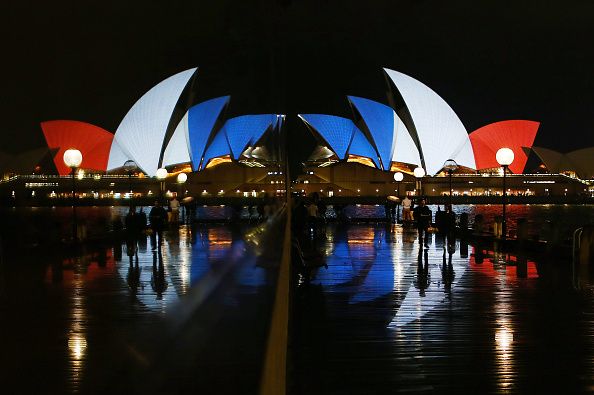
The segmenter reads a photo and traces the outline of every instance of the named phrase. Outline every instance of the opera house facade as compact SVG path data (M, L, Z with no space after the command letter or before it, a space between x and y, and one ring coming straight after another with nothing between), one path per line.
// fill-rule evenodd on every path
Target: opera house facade
M349 118L328 114L298 114L303 126L302 133L312 133L318 144L290 186L294 192L350 196L381 196L406 193L411 194L442 195L450 192L445 183L444 162L453 160L458 165L453 175L456 187L453 193L464 195L496 195L502 191L497 177L502 170L496 159L496 151L504 146L514 152L514 161L509 167L511 193L551 195L591 194L590 180L594 179L594 147L565 154L533 146L540 124L531 120L504 120L486 125L469 133L456 113L442 97L420 81L397 71L384 68L388 89L386 104L355 96L346 96L345 101L353 115ZM159 168L165 168L170 176L184 172L190 176L183 190L192 195L250 196L285 193L284 159L281 147L285 114L246 114L231 118L227 116L231 98L227 96L213 98L196 104L192 103L191 94L198 68L191 68L167 78L145 93L128 111L114 133L82 121L60 120L41 122L41 129L47 143L47 149L24 154L18 159L0 155L0 170L6 174L19 174L29 190L38 189L44 195L60 194L60 176L51 183L49 172L66 178L72 170L64 164L63 155L68 148L76 148L82 152L81 179L103 180L86 192L103 197L120 196L129 193L147 194L154 189L154 178ZM42 171L45 181L27 181L23 177L39 171L38 163L45 154L52 157L55 171ZM530 156L538 161L537 172L525 169ZM396 186L392 177L395 172L403 172L404 180ZM422 168L427 177L420 180L413 176L415 168ZM18 177L4 177L3 184L14 183ZM168 185L177 193L174 178L169 176Z

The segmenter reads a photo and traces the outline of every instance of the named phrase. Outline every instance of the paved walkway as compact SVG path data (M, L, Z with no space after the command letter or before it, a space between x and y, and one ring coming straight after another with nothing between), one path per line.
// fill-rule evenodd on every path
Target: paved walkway
M344 394L443 393L468 394L497 393L574 393L594 391L594 338L592 334L594 311L591 297L573 291L567 262L532 262L516 256L506 256L486 249L482 252L457 241L453 247L434 235L428 249L419 248L415 230L371 224L328 227L327 240L318 245L327 255L328 269L320 268L312 284L298 290L292 329L291 392L295 394Z
M152 247L148 237L141 239L138 252L129 257L126 243L90 248L80 256L64 258L50 254L13 258L0 267L0 306L2 350L0 354L0 374L4 388L15 388L14 393L58 394L77 393L93 394L120 393L171 394L202 393L257 393L275 283L275 268L245 240L245 229L211 225L190 229L186 227L166 232L160 248Z
M388 225L329 225L326 239L317 246L325 255L328 268L320 268L309 286L297 288L293 305L289 371L289 394L484 393L579 393L594 390L594 308L592 293L572 290L571 273L566 262L531 262L520 256L506 256L489 247L479 250L459 241L452 245L434 236L427 249L419 248L416 231ZM246 234L244 228L211 225L165 233L161 248L152 248L148 238L139 244L138 258L128 255L126 245L96 246L78 257L64 258L51 254L12 256L0 266L0 339L0 377L6 388L16 386L18 393L127 393L199 393L236 394L257 393L275 284L278 241L263 249L257 233Z

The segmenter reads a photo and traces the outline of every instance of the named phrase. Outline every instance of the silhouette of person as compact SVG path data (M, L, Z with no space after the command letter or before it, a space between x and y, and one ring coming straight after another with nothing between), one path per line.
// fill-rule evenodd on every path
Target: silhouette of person
M165 275L162 254L160 249L153 252L153 257L152 274L151 285L154 291L156 292L158 300L161 300L163 292L167 289L167 283L165 279Z
M389 223L392 222L391 209L389 200L386 200L384 203L384 209L386 221Z
M129 260L129 264L127 276L127 283L131 290L133 295L137 293L140 282L140 271L138 255L133 256L130 256Z
M168 216L167 212L161 205L160 201L156 200L154 206L151 210L149 214L150 224L152 230L151 239L151 245L154 250L156 246L157 237L160 245L162 237L162 233L166 225Z
M179 216L180 204L176 197L174 196L171 201L170 200L169 206L171 210L171 222L176 226L179 222Z
M429 284L428 261L428 251L422 249L424 248L419 248L417 270L417 278L416 285L419 290L419 295L423 298L425 295L425 291ZM424 256L424 262L422 261Z
M444 245L443 254L442 275L442 279L444 286L445 292L448 293L451 291L451 285L454 279L455 275L453 270L452 259L453 254L455 250L455 244L452 249L450 243L448 243L447 248ZM447 249L448 259L446 263L446 251Z
M406 225L410 224L413 220L412 211L412 200L406 195L404 199L402 201L402 207L403 223Z
M125 218L126 235L126 239L127 255L132 258L136 253L137 249L137 243L138 237L140 233L140 224L139 217L135 210L134 206L130 206L129 211Z
M426 205L426 199L422 198L419 205L414 208L414 218L417 223L417 227L419 239L419 243L424 245L428 248L428 234L427 230L431 224L432 214L430 209Z
M140 207L138 213L138 225L140 232L144 232L146 230L147 222L147 218L146 214L143 209L143 207Z

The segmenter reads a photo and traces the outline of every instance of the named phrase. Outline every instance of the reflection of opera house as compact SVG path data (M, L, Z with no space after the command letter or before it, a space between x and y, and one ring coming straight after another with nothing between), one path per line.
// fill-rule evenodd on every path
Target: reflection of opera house
M500 167L495 158L498 148L508 147L516 156L510 167L509 192L524 195L572 195L591 194L587 181L594 178L593 148L564 154L532 146L539 127L539 122L520 120L501 121L483 127L469 134L452 108L429 87L402 73L385 69L389 84L388 105L351 95L347 99L353 114L351 118L319 114L299 114L300 118L319 143L292 185L293 191L307 193L317 191L325 195L362 196L384 196L406 191L415 194L439 195L449 192L448 178L443 170L444 161L452 159L459 165L453 176L453 193L461 195L496 195L501 193ZM80 193L88 197L123 198L131 189L136 196L156 193L159 186L154 177L158 168L166 168L169 173L165 186L174 193L182 188L195 196L256 196L262 193L282 194L285 189L282 161L281 137L285 116L281 114L263 114L229 117L230 96L219 97L196 104L192 102L196 69L190 69L167 78L152 88L131 107L114 134L88 123L64 120L43 122L41 127L49 148L14 156L0 156L0 169L5 175L0 188L3 194L52 197L67 193L71 187L66 178L71 170L62 162L63 153L70 148L77 148L83 155L79 185ZM523 175L529 155L541 161L538 174ZM51 156L58 176L48 175L47 166L38 167L45 156ZM422 167L427 175L419 186L412 174L415 167ZM181 172L189 173L188 183L176 186L175 176ZM404 180L399 187L392 178L396 170L405 174Z
M388 99L390 106L359 97L348 96L353 115L351 119L321 114L299 114L301 119L316 138L319 144L306 163L304 174L300 176L293 188L306 193L316 192L336 196L380 196L401 194L423 194L431 196L449 194L449 178L443 168L446 161L453 158L459 166L452 176L453 195L484 196L500 195L502 191L501 168L496 159L497 150L506 146L514 152L514 161L509 167L510 173L508 185L510 194L526 196L549 196L592 195L588 180L594 179L594 148L576 151L565 155L532 146L539 127L538 121L510 120L489 124L469 134L451 107L432 90L417 80L396 71L385 69L390 85ZM542 163L538 168L538 174L524 174L529 155L533 152ZM413 175L415 167L422 167L428 175L418 182ZM398 171L404 173L404 180L398 185L391 176Z

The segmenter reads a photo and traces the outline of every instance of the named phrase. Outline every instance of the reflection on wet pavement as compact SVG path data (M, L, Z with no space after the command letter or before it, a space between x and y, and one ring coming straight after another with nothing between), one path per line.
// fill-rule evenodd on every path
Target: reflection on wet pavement
M594 388L593 340L594 306L591 293L578 293L572 288L571 267L562 261L533 262L523 255L505 253L495 244L473 245L432 235L427 249L420 246L415 229L374 224L358 225L329 225L325 239L312 241L328 265L314 269L311 282L296 289L292 319L290 351L290 393L300 394L391 393L395 392L446 393L579 393ZM0 302L0 336L4 339L0 362L5 383L18 385L21 393L256 393L257 389L276 272L270 254L278 250L250 241L245 228L211 225L167 231L161 241L152 245L149 238L98 247L70 257L59 257L47 249L42 256L27 252L2 264Z
M258 258L243 237L244 228L209 225L175 229L165 232L162 240L153 245L147 236L114 245L83 250L82 254L65 258L49 253L45 256L24 255L5 265L0 311L4 317L0 335L8 342L0 360L4 377L18 384L22 393L88 393L119 392L176 393L217 387L224 393L230 393L239 386L257 387L260 367L259 362L265 339L271 292L267 289L275 283L274 268L258 266ZM243 372L237 380L220 384L228 377L214 371L218 358L226 358ZM231 356L240 346L244 354L232 360ZM179 379L176 383L168 382L172 373ZM260 319L250 323L254 313L260 314Z
M472 246L461 240L450 241L436 234L432 235L428 249L419 245L416 230L393 225L373 224L328 226L326 240L318 241L318 249L325 252L328 269L320 268L309 286L300 287L297 292L292 344L295 379L292 383L292 392L302 394L385 393L402 392L438 393L567 392L581 392L591 388L593 373L591 351L594 344L589 326L594 323L591 297L573 292L568 262L532 262L523 255L505 253L495 244Z

